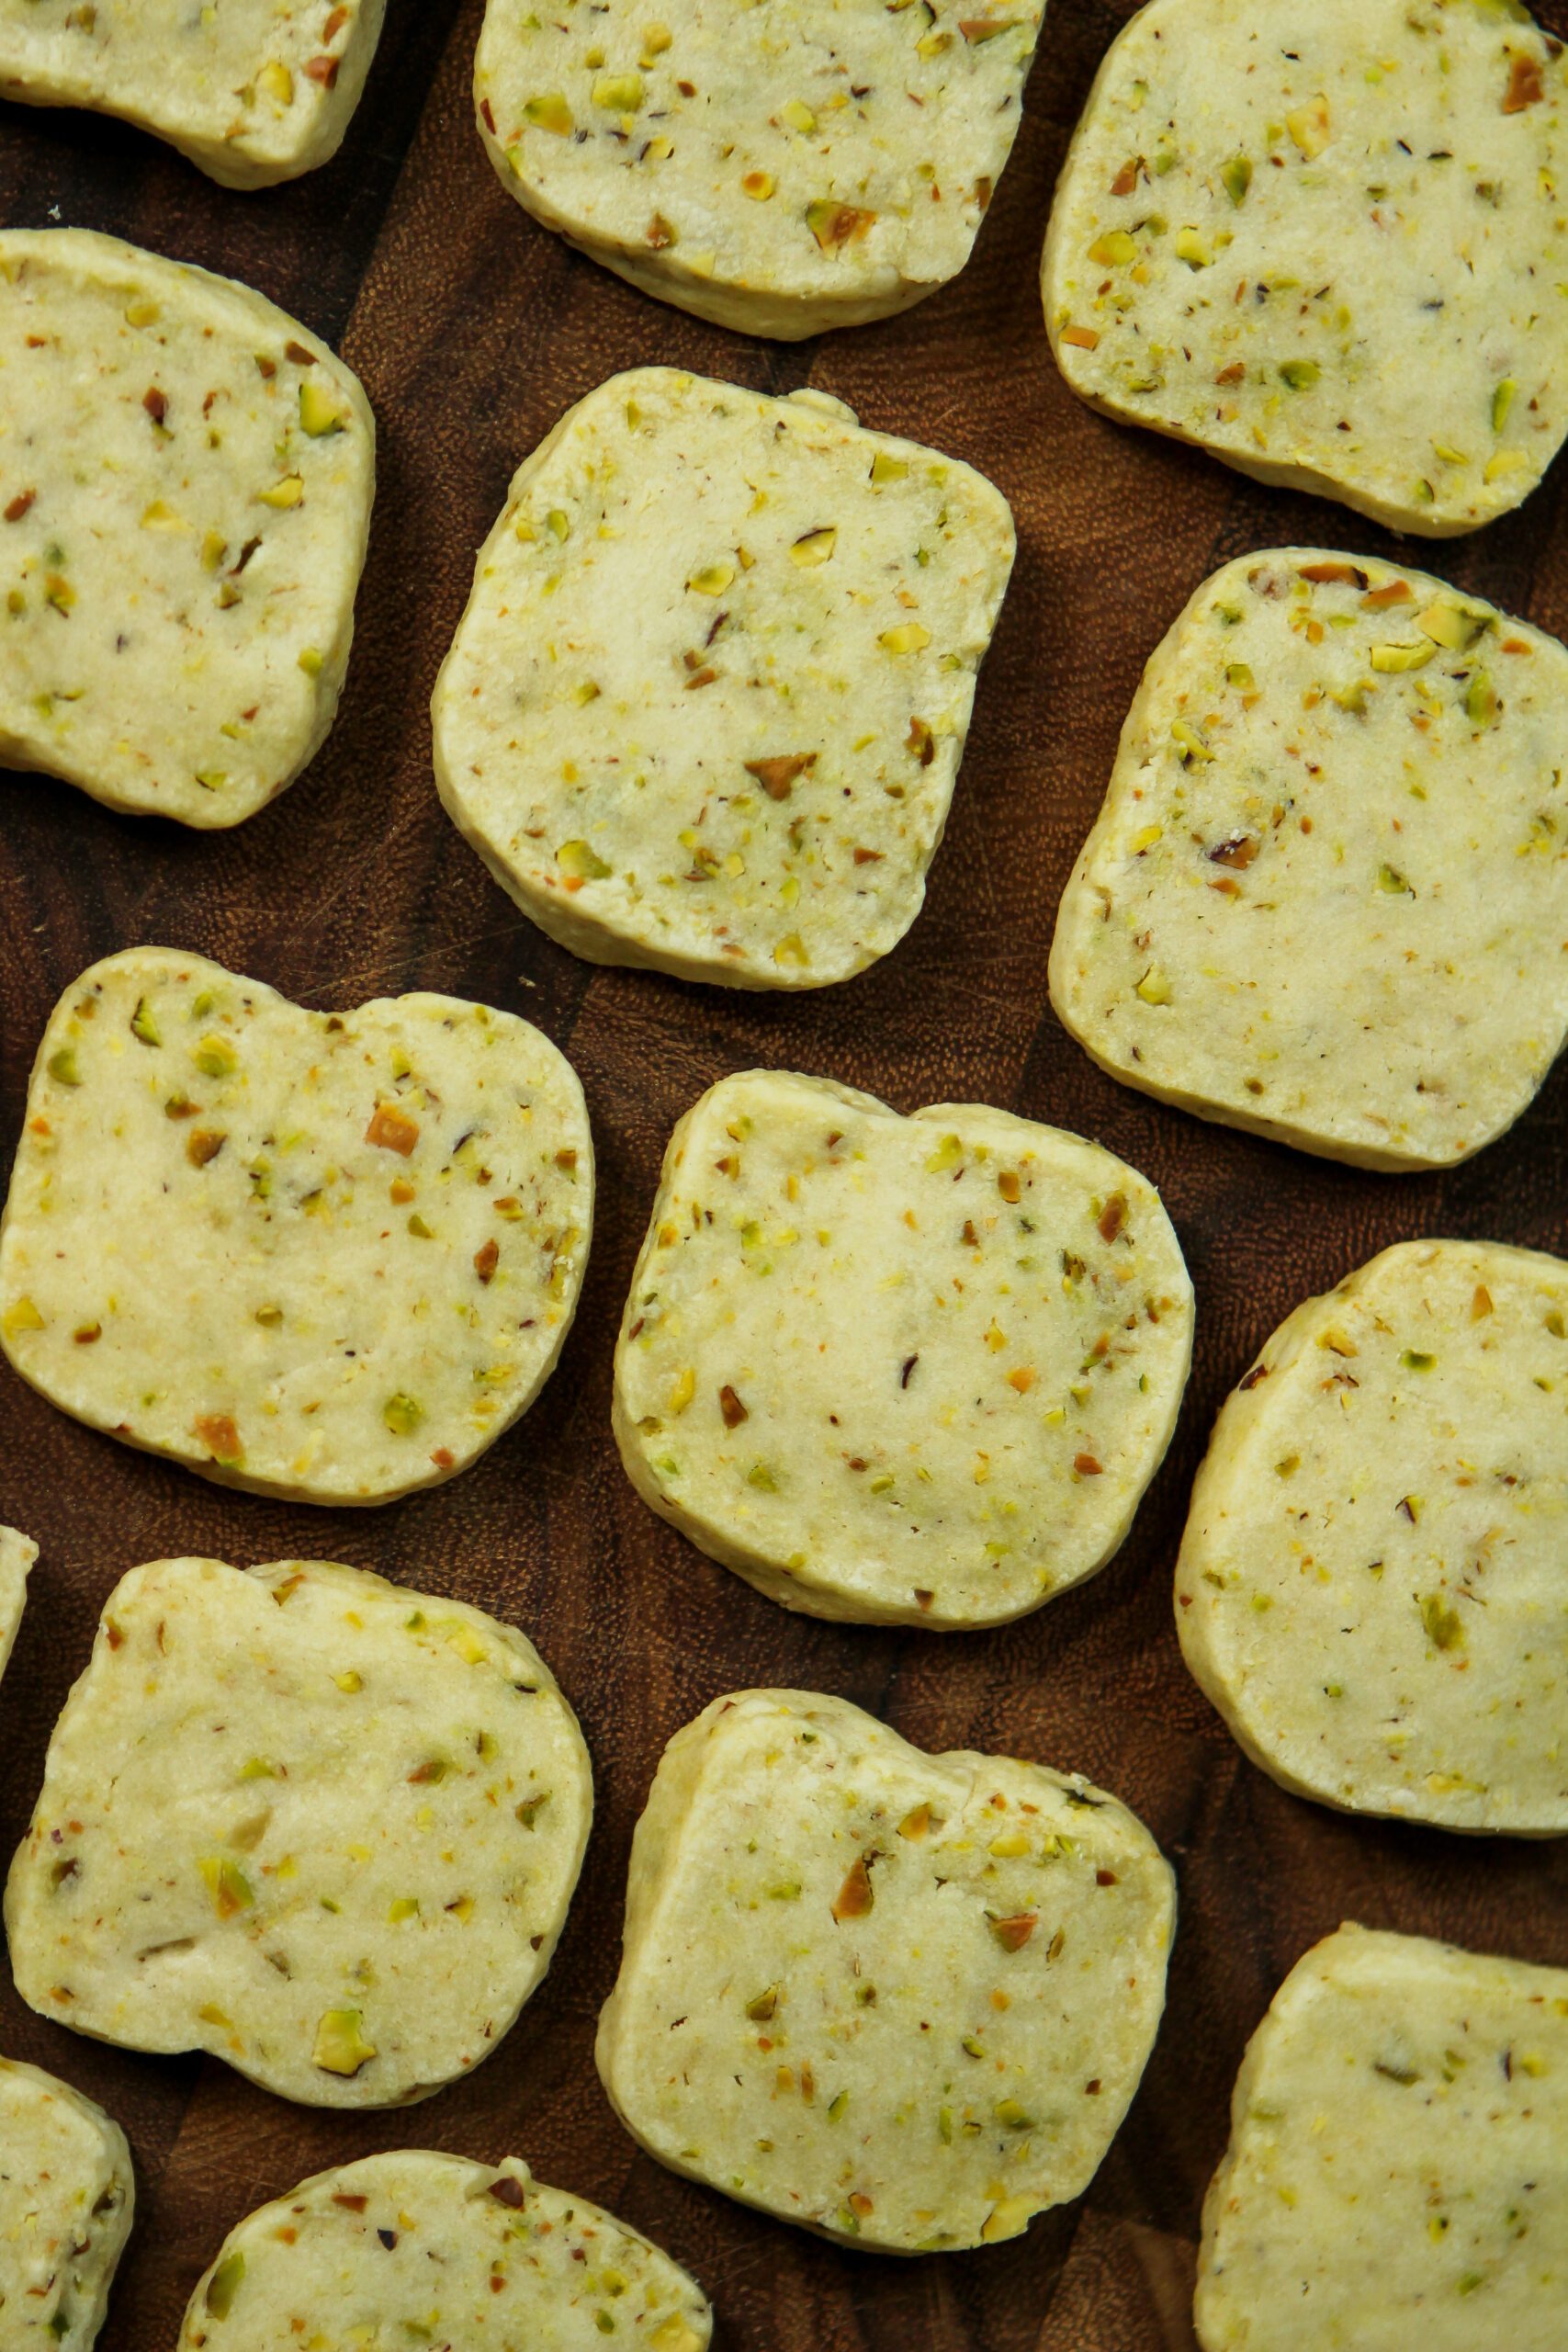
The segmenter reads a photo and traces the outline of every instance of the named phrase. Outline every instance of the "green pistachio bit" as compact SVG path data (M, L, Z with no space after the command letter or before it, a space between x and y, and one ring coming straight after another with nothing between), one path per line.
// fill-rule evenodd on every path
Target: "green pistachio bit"
M226 1858L203 1858L198 1866L219 1917L228 1918L254 1906L254 1893L245 1874L232 1860Z
M763 1462L757 1462L748 1473L748 1483L754 1487L768 1493L776 1493L778 1489L776 1478L771 1467Z
M385 1425L391 1433L401 1436L412 1435L423 1419L423 1408L416 1400L400 1391L388 1399L382 1408L382 1418Z
M1491 405L1491 421L1494 433L1500 435L1506 427L1517 395L1517 386L1512 379L1504 379L1495 386Z
M531 1831L536 1829L539 1813L549 1802L548 1792L523 1800L515 1808L516 1817L523 1826Z
M1444 1601L1440 1594L1434 1593L1419 1597L1418 1605L1423 1629L1435 1647L1443 1652L1464 1645L1464 1628L1457 1611Z
M1234 206L1239 208L1245 200L1250 187L1253 174L1250 161L1243 154L1230 160L1222 167L1221 179Z
M532 97L524 104L523 112L525 120L533 126L560 137L570 137L574 127L571 110L563 94L555 91Z
M378 2054L376 2048L364 2035L362 2013L354 2007L325 2012L320 2022L313 2050L313 2062L319 2069L344 2078L355 2076L365 2064Z
M640 109L644 96L644 86L640 77L636 72L599 75L592 87L592 101L595 107L614 113L634 113Z
M160 1046L163 1039L155 1019L145 998L139 998L130 1023L130 1031L141 1043L151 1047Z
M1292 359L1280 365L1278 372L1282 381L1292 390L1303 390L1314 385L1320 379L1321 368L1317 362L1307 359Z
M1029 2131L1035 2128L1035 2120L1017 2099L1008 2098L999 2102L995 2110L998 2121L1007 2130L1016 2132Z
M754 2022L765 2022L773 2018L776 2010L780 1986L776 1984L770 1985L746 2004L746 2017Z
M1495 692L1486 671L1477 671L1469 685L1465 698L1466 714L1476 728L1489 727L1496 718L1499 707Z
M1211 245L1199 231L1191 227L1185 227L1179 231L1175 242L1176 256L1194 270L1210 266L1213 257Z
M74 1046L68 1045L58 1049L50 1056L48 1063L49 1073L60 1085L74 1088L82 1082L76 1061Z
M221 2261L213 2272L206 2290L205 2303L209 2315L222 2321L229 2316L238 2290L245 2275L246 2262L244 2253L237 2251Z
M1390 864L1384 863L1379 868L1378 888L1390 895L1415 895L1411 886L1404 875Z
M1403 1351L1401 1359L1402 1365L1407 1369L1418 1371L1425 1371L1432 1369L1438 1360L1434 1354L1411 1349Z
M1393 674L1407 673L1423 667L1435 657L1436 645L1428 639L1426 642L1381 644L1372 646L1370 658L1372 670L1380 673Z
M301 382L299 389L299 419L301 427L307 435L314 439L343 432L347 423L347 414L322 383L311 378Z
M207 1076L215 1079L231 1075L239 1065L233 1046L220 1035L209 1035L202 1039L193 1052L192 1057L197 1069Z
M606 879L614 869L598 856L586 841L571 840L560 844L557 853L558 865L570 878L583 881Z

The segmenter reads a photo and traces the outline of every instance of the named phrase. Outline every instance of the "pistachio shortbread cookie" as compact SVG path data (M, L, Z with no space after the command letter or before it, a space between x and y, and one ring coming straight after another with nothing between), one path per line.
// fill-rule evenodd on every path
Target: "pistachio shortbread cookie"
M1187 1663L1248 1755L1290 1790L1341 1808L1430 1821L1451 1828L1529 1835L1568 1832L1568 1655L1560 1632L1568 1604L1568 1262L1490 1242L1420 1241L1396 1245L1286 1319L1222 1410L1194 1493L1176 1577L1177 1620Z
M904 1119L874 1098L822 1080L759 1070L727 1079L704 1095L673 1132L616 1352L614 1420L624 1464L644 1498L701 1547L786 1606L828 1617L958 1628L1013 1619L1095 1572L1121 1545L1174 1429L1190 1359L1193 1295L1177 1238L1153 1185L1100 1146L986 1106L937 1104Z
M697 2284L656 2245L586 2199L538 2183L515 2157L491 2166L429 2150L380 2154L313 2177L287 2196L254 2211L232 2230L190 2300L179 2352L270 2352L299 2336L313 2346L408 2345L528 2347L528 2352L598 2352L605 2335L642 2352L705 2352L713 2331L711 2309Z
M359 381L321 340L249 288L86 231L0 231L0 575L6 660L0 676L0 762L60 776L112 807L218 829L247 819L295 778L328 734L346 668L375 480L375 424Z
M1062 899L1049 966L1051 1001L1065 1025L1113 1077L1201 1115L1368 1168L1391 1170L1450 1164L1475 1152L1509 1126L1533 1098L1568 1031L1568 802L1562 742L1568 718L1568 649L1435 579L1379 561L1292 548L1237 560L1201 586L1152 657L1126 722L1104 805Z
M841 0L779 0L748 12L701 0L671 0L663 22L619 0L590 12L536 16L489 0L476 61L475 101L484 145L509 191L539 220L643 290L737 331L792 340L906 310L963 269L1014 139L1045 0L989 0L964 17L952 0L870 8Z
M662 2164L779 2217L875 2251L904 2253L972 2246L1019 2234L1035 2212L1079 2195L1099 2165L1135 2091L1158 2027L1174 1915L1173 1875L1143 1824L1103 1791L1040 1765L967 1752L929 1756L840 1698L761 1689L718 1699L668 1745L633 1840L621 1975L601 2018L595 2057L607 2092L629 2131Z
M1558 192L1567 163L1562 56L1510 0L1150 0L1109 51L1062 172L1046 243L1042 285L1051 342L1070 387L1097 408L1198 445L1258 480L1327 494L1399 530L1440 537L1471 530L1521 503L1550 465L1568 427L1568 222Z
M580 1084L545 1035L509 1012L429 992L374 1001L342 1015L309 1011L201 957L145 947L91 967L58 1003L40 1046L0 1235L0 1345L22 1377L75 1418L229 1485L322 1503L378 1503L446 1479L475 1459L528 1408L553 1367L574 1314L587 1259L594 1190L592 1142Z
M596 962L652 966L687 978L751 988L812 988L852 976L892 948L914 922L946 820L976 690L1014 557L1013 522L1003 496L970 468L916 444L863 430L842 404L808 394L781 400L664 368L615 377L575 406L515 476L507 504L479 555L470 602L434 691L436 777L448 812L523 910L562 944Z
M96 2104L64 2083L31 2065L0 2057L0 2338L8 2352L89 2352L106 2318L112 2279L132 2224L135 2199L133 2165L124 2133Z
M336 153L358 102L380 33L385 0L223 0L223 6L193 8L180 0L98 0L89 7L66 0L0 0L0 96L28 105L83 107L126 119L172 144L223 186L248 189L292 178L326 162Z
M38 1546L12 1528L0 1524L0 1676L4 1675L25 1608L28 1575L38 1555Z
M1249 2044L1235 2087L1230 2145L1206 2198L1194 2319L1203 2352L1408 2352L1418 2344L1427 2352L1561 2352L1568 2248L1568 1971L1479 1955L1420 1938L1345 1927L1308 1951L1284 1981Z
M5 1916L18 1992L39 2012L93 2037L151 2052L208 2051L280 2096L315 2106L381 2108L423 2098L490 2055L547 1971L581 1867L592 1815L591 1769L575 1717L536 1652L521 1634L478 1611L333 1564L284 1561L244 1572L209 1559L171 1559L131 1569L109 1597L90 1665L70 1695L51 1738L42 1791L6 1888Z

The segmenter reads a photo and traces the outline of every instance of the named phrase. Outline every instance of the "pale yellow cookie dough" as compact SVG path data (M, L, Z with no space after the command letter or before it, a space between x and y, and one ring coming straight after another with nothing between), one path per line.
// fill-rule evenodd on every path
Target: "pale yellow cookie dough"
M0 763L57 775L112 807L209 829L236 825L277 795L314 756L331 728L347 664L375 480L375 421L357 379L318 337L249 288L84 230L0 231ZM33 17L54 0L22 0Z
M918 915L953 796L976 689L1014 559L1013 522L1003 496L972 469L914 443L863 430L843 405L809 394L781 400L667 368L615 376L571 409L514 477L507 504L479 554L470 602L435 687L433 708L436 778L448 812L522 910L561 944L594 962L641 965L732 987L804 989L851 978L896 945Z
M368 2157L316 2176L234 2227L192 2296L179 2340L180 2352L271 2352L299 2338L315 2352L347 2352L359 2346L446 2346L468 2352L599 2352L606 2336L638 2352L705 2352L711 2339L712 2312L697 2284L654 2245L587 2199L538 2183L515 2157L491 2166L429 2150L400 2150Z
M978 2245L1021 2233L1034 2213L1079 2195L1098 2167L1135 2091L1159 2024L1174 1914L1174 1877L1145 1827L1113 1798L1077 1777L992 1755L923 1753L844 1700L806 1692L756 1690L716 1700L667 1747L633 1840L621 1975L601 2016L596 2054L603 2083L629 2131L662 2164L778 2217L867 2249L901 2254Z
M1188 1665L1249 1756L1292 1792L1351 1811L1391 1815L1466 1830L1541 1835L1568 1832L1568 1262L1497 1243L1420 1240L1393 1247L1285 1320L1222 1410L1195 1488L1176 1577L1177 1623Z
M38 1546L13 1528L0 1524L0 1676L4 1676L26 1604L28 1575L38 1555Z
M1427 575L1372 559L1288 548L1236 559L1201 586L1152 656L1125 725L1104 805L1062 899L1049 964L1050 999L1063 1023L1112 1076L1186 1109L1330 1157L1387 1170L1447 1165L1474 1153L1506 1129L1533 1099L1568 1030L1568 650L1555 639Z
M739 10L713 0L670 0L658 19L621 0L591 10L537 15L489 0L476 61L474 94L481 137L504 186L536 218L645 291L738 331L791 340L905 310L963 269L1012 144L1044 0L975 0L968 15L951 0L870 7L841 0L778 0Z
M588 1255L593 1200L592 1145L577 1076L547 1038L512 1013L427 992L375 1001L341 1014L309 1011L201 957L149 947L113 956L86 971L57 1005L39 1048L0 1234L0 1345L22 1377L76 1419L229 1485L322 1503L377 1504L456 1475L525 1411L553 1368L574 1315Z
M7 2352L89 2352L105 2320L113 2277L133 2221L135 2192L130 2154L123 2132L92 2100L32 2065L0 2057L0 2342Z
M1125 27L1104 60L1058 184L1044 254L1042 293L1055 354L1072 390L1107 413L1190 442L1258 479L1337 498L1395 529L1441 537L1471 530L1521 503L1551 464L1568 427L1568 257L1562 56L1512 0L1153 0Z
M329 1563L292 1561L241 1571L213 1560L178 1558L131 1569L108 1598L90 1665L71 1693L50 1744L43 1789L6 1888L5 1918L18 1993L39 2012L79 2032L143 2051L206 2050L279 2096L318 2107L381 2108L421 2100L489 2057L547 1970L580 1870L592 1814L590 1764L573 1713L530 1642L479 1610Z
M1153 1185L1100 1146L986 1106L937 1104L904 1119L880 1102L825 1080L754 1070L711 1088L675 1129L623 1320L615 1370L614 1427L626 1471L647 1501L699 1545L786 1606L828 1617L960 1629L1013 1619L1092 1574L1119 1548L1172 1434L1191 1357L1192 1292L1177 1238Z
M0 0L0 97L30 105L80 107L124 118L175 146L213 179L230 187L253 188L295 177L326 162L336 153L359 99L381 30L385 0L224 0L221 6L195 6L180 0Z
M1568 1971L1467 1952L1424 1939L1346 1927L1308 1951L1285 1980L1249 2044L1235 2089L1230 2145L1206 2199L1194 2318L1202 2352L1562 2352L1568 2295Z

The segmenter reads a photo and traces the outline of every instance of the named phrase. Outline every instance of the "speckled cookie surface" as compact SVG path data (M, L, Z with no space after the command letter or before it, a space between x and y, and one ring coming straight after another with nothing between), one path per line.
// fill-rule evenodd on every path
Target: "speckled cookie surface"
M1471 530L1517 505L1538 483L1568 430L1568 218L1562 207L1564 66L1560 50L1506 0L1151 0L1108 53L1062 172L1046 243L1042 288L1052 344L1070 387L1097 407L1196 444L1258 478L1336 497L1397 529L1438 536Z
M1562 745L1568 715L1568 650L1554 639L1427 575L1371 560L1292 548L1236 560L1200 587L1150 660L1124 729L1105 802L1063 898L1049 964L1051 1001L1066 1025L1111 1075L1184 1108L1332 1157L1386 1170L1445 1165L1472 1154L1509 1126L1533 1098L1568 1031L1568 800Z
M122 2132L95 2103L54 2077L28 2064L0 2057L0 2338L8 2352L89 2352L105 2319L114 2274L132 2222L135 2197L130 2154Z
M379 1503L460 1471L524 1413L553 1367L574 1313L588 1254L594 1183L591 1136L577 1077L547 1038L514 1015L444 995L381 999L338 1015L307 1010L201 957L147 947L113 956L83 975L56 1007L39 1052L0 1236L0 1345L25 1379L76 1419L233 1486L329 1503Z
M1292 1791L1345 1808L1429 1821L1452 1828L1538 1834L1568 1832L1568 1655L1562 1631L1568 1608L1568 1262L1490 1242L1429 1241L1399 1244L1288 1317L1222 1410L1194 1494L1176 1578L1177 1623L1188 1665L1252 1758Z
M38 1555L38 1547L15 1529L0 1524L0 1677L5 1673L26 1603L28 1575Z
M346 667L375 481L375 424L359 381L320 339L248 288L86 231L0 231L0 616L7 658L0 673L0 757L7 766L46 770L115 808L215 829L241 822L291 782L328 734Z
M689 978L749 988L811 988L852 976L896 945L918 914L953 791L976 683L1011 569L1015 537L1006 500L972 469L916 444L863 430L839 403L767 396L663 368L615 377L571 410L514 478L507 504L479 555L473 593L433 699L436 775L448 811L525 912L570 949L599 962L649 965Z
M1284 1981L1249 2045L1235 2086L1230 2145L1205 2200L1195 2317L1202 2352L1559 2352L1568 2270L1568 1971L1473 1954L1423 1939L1346 1927L1310 1951Z
M1014 1618L1091 1574L1117 1549L1170 1440L1190 1360L1193 1295L1178 1241L1153 1185L1097 1145L982 1105L935 1105L904 1119L880 1102L824 1080L754 1070L710 1089L674 1131L615 1356L615 1430L627 1472L647 1501L701 1546L785 1605L826 1616L961 1628Z
M648 292L739 331L792 340L904 310L963 269L1014 139L1044 0L987 0L967 16L949 0L870 8L847 0L770 0L735 9L708 0L670 0L660 19L619 0L591 12L537 16L490 0L476 59L475 100L481 136L504 186L539 220Z
M598 2352L605 2336L643 2352L704 2352L711 2337L712 2313L698 2286L655 2245L586 2199L538 2183L516 2158L492 2166L426 2150L402 2150L372 2156L314 2177L234 2228L193 2294L180 2338L181 2352L269 2352L299 2337L316 2352L359 2352L367 2345L459 2345L468 2352Z
M525 1636L472 1608L326 1563L285 1561L245 1572L211 1560L180 1559L133 1568L109 1596L90 1665L73 1690L51 1738L42 1791L6 1888L5 1920L18 1991L39 2013L92 2037L150 2052L207 2051L280 2096L314 2106L381 2108L424 2098L491 2054L547 1969L582 1860L592 1805L589 1763L574 1715Z
M0 97L32 105L81 107L125 118L177 147L212 178L231 187L255 187L297 176L329 160L338 148L361 94L381 28L384 0L222 0L222 5L193 8L176 0L97 0L88 7L69 0L0 0Z
M926 1755L843 1699L758 1690L717 1700L668 1746L633 1841L622 1972L601 2018L596 2062L626 2128L662 2163L762 2210L854 2245L899 2254L978 2245L1021 2233L1033 2213L1079 2194L1103 2157L1135 2089L1158 2027L1175 1905L1173 1875L1145 1828L1111 1796L1043 1766L978 1754Z

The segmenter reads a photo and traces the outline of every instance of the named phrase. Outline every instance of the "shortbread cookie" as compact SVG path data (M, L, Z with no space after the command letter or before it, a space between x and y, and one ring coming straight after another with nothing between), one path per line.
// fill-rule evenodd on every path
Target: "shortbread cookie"
M0 1676L4 1675L25 1607L28 1574L38 1555L38 1547L17 1531L0 1523Z
M0 2058L0 2341L8 2352L89 2352L107 2314L110 2286L134 2216L134 2178L130 2151L121 2130L95 2103L54 2077L27 2064Z
M309 1011L201 957L148 947L113 956L85 972L56 1006L39 1052L0 1236L0 1344L22 1377L75 1418L229 1485L322 1503L378 1503L446 1479L475 1459L528 1408L553 1367L574 1313L588 1254L594 1183L591 1136L577 1077L547 1038L512 1013L428 992L376 1001L338 1015Z
M1568 1832L1568 1651L1555 1634L1568 1607L1563 1544L1568 1523L1568 1262L1494 1243L1420 1241L1395 1246L1287 1318L1222 1410L1196 1487L1176 1577L1177 1620L1188 1665L1249 1756L1292 1792L1346 1809L1424 1820L1458 1829L1543 1835Z
M1360 1166L1389 1170L1452 1164L1508 1128L1535 1095L1568 1029L1568 795L1562 745L1568 718L1568 649L1438 580L1374 560L1284 548L1237 560L1200 587L1151 659L1124 728L1106 800L1061 902L1049 968L1051 1000L1062 1022L1102 1067L1125 1082L1207 1117Z
M358 102L380 33L385 0L317 0L303 7L281 0L223 0L222 6L196 7L166 0L0 0L0 96L28 105L82 107L126 119L178 148L212 178L228 187L248 189L292 178L327 162L336 153Z
M1042 285L1050 338L1069 386L1097 408L1196 444L1257 479L1332 496L1396 529L1440 537L1471 530L1519 504L1548 469L1568 428L1568 223L1559 194L1568 159L1562 122L1563 60L1513 0L1151 0L1109 51L1062 172L1046 243Z
M672 0L660 22L619 0L592 12L534 15L489 0L476 61L475 100L482 139L504 185L534 216L643 290L738 331L792 340L901 311L963 269L1012 144L1045 0L990 0L964 17L949 0L870 8L830 0L783 0L748 12L703 0Z
M1012 565L1015 535L1006 500L973 469L915 444L863 430L843 405L798 395L784 401L662 368L615 377L570 411L515 477L507 504L479 555L471 600L437 684L433 705L436 776L448 812L525 912L567 947L596 962L652 966L687 978L751 988L812 988L852 976L896 945L917 916L952 798L976 685Z
M375 424L359 381L320 339L248 288L89 232L0 231L0 584L6 658L0 678L0 762L63 777L115 808L167 816L197 828L227 828L252 815L298 775L329 732L346 667L375 481ZM21 14L54 16L58 0L20 0Z
M515 2157L491 2166L428 2150L380 2154L316 2176L234 2228L190 2300L179 2352L270 2352L299 2340L312 2346L527 2346L529 2352L599 2352L605 2336L639 2352L705 2352L713 2330L710 2307L695 2282L658 2247L585 2199L537 2183Z
M1204 2352L1562 2352L1568 2231L1568 1971L1473 1954L1420 1938L1345 1927L1307 1953L1285 1980L1249 2044L1235 2089L1230 2145L1206 2199L1194 2318Z
M213 1560L176 1558L131 1569L108 1599L92 1659L56 1724L34 1819L11 1869L4 1909L18 1992L39 2012L96 2038L160 2053L204 2049L282 2097L321 2107L384 2108L423 2098L490 2055L547 1971L578 1875L592 1811L590 1763L572 1712L524 1635L471 1608L328 1563L282 1561L244 1573Z
M615 1366L615 1430L627 1473L646 1500L696 1544L786 1606L823 1616L953 1628L1005 1622L1095 1573L1121 1544L1173 1432L1190 1363L1193 1295L1178 1241L1153 1185L1098 1145L985 1106L938 1104L904 1119L873 1097L817 1079L758 1070L721 1081L677 1125L625 1314Z
M1174 1878L1147 1830L1111 1795L1043 1766L974 1753L924 1754L843 1699L762 1689L718 1699L668 1745L633 1842L621 1975L601 2018L595 2057L607 2092L630 2132L660 2162L741 2200L828 2235L891 2253L965 2247L1019 2234L1035 2212L1079 2195L1099 2165L1135 2091L1158 2027L1174 1915Z

